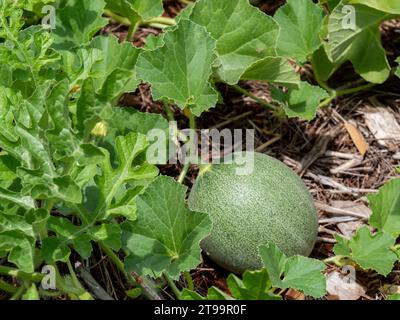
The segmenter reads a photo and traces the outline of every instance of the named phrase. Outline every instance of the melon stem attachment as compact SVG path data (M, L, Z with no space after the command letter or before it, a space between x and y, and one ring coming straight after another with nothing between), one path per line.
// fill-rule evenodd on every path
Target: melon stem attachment
M189 107L188 107L184 109L184 113L189 119L189 126L191 130L190 131L191 136L190 137L188 142L192 144L190 147L191 149L195 149L196 147L195 135L196 125L195 117ZM191 164L189 160L188 159L184 166L178 179L178 181L181 185L183 183Z

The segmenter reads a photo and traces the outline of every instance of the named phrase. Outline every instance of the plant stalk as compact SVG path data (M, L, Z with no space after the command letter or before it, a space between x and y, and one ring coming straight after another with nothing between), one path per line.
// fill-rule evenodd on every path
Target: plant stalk
M273 105L249 92L238 85L231 85L231 89L232 88L238 92L252 99L264 107L271 110L276 110L276 107Z
M12 277L20 278L19 279L31 282L39 282L44 278L44 274L37 273L35 272L31 274L20 271L20 270L4 266L0 266L0 274Z
M13 286L1 280L0 281L0 290L1 290L8 293L13 294L15 294L18 290L18 288L16 288Z
M169 286L178 300L180 300L181 293L180 291L175 284L173 280L166 272L163 272L163 275Z
M174 19L166 17L156 17L145 21L141 21L139 22L137 27L142 26L150 26L157 27L161 29L167 27L176 25L176 21ZM130 26L132 25L131 21L127 18L119 15L108 9L104 9L104 14L116 22L126 26Z
M189 271L186 271L182 274L184 274L185 279L187 283L187 288L192 291L194 291L194 285L192 277Z

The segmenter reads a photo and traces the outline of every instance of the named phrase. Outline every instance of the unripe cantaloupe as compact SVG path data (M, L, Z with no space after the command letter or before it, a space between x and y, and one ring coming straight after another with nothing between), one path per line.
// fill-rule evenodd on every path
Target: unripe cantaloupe
M213 227L210 235L202 241L201 246L211 259L224 268L235 273L241 273L246 270L254 270L262 268L262 263L258 253L258 247L263 244L274 243L287 255L310 255L316 241L318 226L317 213L311 195L302 181L290 168L276 159L260 153L254 153L254 170L246 175L238 175L236 164L221 164L211 166L209 170L199 176L189 196L189 206L191 210L208 213L213 223Z

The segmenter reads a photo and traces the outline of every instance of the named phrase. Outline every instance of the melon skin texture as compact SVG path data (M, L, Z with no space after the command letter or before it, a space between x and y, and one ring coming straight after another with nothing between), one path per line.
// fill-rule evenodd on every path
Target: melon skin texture
M277 245L287 256L298 255L308 256L314 247L318 231L318 221L317 212L311 195L301 179L288 167L277 159L254 152L254 170L246 175L237 175L238 166L234 164L221 164L211 166L209 170L200 175L192 189L188 200L190 209L194 211L208 213L213 223L211 234L201 242L202 249L218 264L229 271L240 274L247 270L254 270L261 269L263 265L258 254L258 246L270 243Z

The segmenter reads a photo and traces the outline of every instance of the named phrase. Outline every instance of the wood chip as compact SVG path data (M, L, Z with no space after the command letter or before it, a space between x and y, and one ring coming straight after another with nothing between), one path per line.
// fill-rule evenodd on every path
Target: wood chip
M331 206L344 210L353 214L356 214L362 216L365 220L369 219L372 213L371 209L363 203L362 202L344 201L336 200L334 200L330 202Z
M345 163L335 168L331 169L330 170L331 173L334 174L342 173L350 169L360 165L363 163L363 159L356 158L345 162Z
M349 275L343 275L336 271L334 271L327 275L327 291L329 295L328 298L332 300L358 300L362 296L364 296L366 292L365 288L356 282L355 279L351 279Z
M344 126L349 134L353 142L362 156L364 156L368 150L369 146L365 139L361 133L358 129L356 125L350 122L346 121L344 125Z
M315 203L315 204L317 208L318 209L330 214L338 216L347 216L354 217L365 220L368 220L368 217L365 216L365 213L355 212L350 209L350 210L339 208L322 203L318 202Z
M285 297L286 299L291 300L305 300L305 296L304 293L298 291L294 289L290 289L286 292Z
M377 140L378 143L383 146L388 148L393 151L398 150L400 143L400 126L395 117L394 113L389 108L385 107L366 107L362 109L366 124L368 128Z
M301 177L312 164L326 153L329 143L336 137L339 132L341 128L339 127L320 135L317 139L313 146L312 150L305 155L301 161L299 166L296 168L296 172L300 174Z

